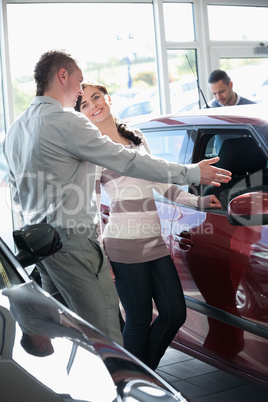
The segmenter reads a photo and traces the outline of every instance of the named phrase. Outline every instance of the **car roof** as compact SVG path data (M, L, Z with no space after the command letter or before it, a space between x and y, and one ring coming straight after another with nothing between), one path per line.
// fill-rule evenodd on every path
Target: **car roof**
M185 113L164 115L148 119L144 118L143 122L132 120L131 125L141 129L152 128L159 128L164 126L185 125L214 125L237 124L264 125L268 125L268 118L267 113L268 107L268 103L261 103L257 104L253 104L237 106L202 109Z

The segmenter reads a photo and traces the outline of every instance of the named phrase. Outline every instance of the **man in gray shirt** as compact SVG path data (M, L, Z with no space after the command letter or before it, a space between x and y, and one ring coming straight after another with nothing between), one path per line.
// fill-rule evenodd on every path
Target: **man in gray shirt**
M4 143L4 152L8 165L13 201L19 207L23 224L46 222L56 227L63 241L63 248L57 253L45 259L39 266L43 288L52 294L58 291L65 301L69 308L122 345L118 314L118 299L105 254L97 241L96 228L98 221L98 215L95 198L95 166L100 165L124 175L141 178L152 181L169 182L180 184L212 184L217 186L230 180L231 172L211 166L219 159L205 160L193 165L179 165L146 155L142 155L134 150L127 150L121 145L113 143L107 136L103 136L84 115L73 111L78 98L83 92L81 86L83 75L75 60L63 51L49 51L42 55L35 67L36 96L31 105L13 124L9 130Z
M21 344L27 352L36 356L47 356L53 353L54 349L51 340L57 337L64 337L83 342L87 339L81 328L73 317L55 300L52 297L37 290L35 286L30 282L25 284L4 289L2 294L9 298L10 306L10 313L13 318L20 326L22 334Z

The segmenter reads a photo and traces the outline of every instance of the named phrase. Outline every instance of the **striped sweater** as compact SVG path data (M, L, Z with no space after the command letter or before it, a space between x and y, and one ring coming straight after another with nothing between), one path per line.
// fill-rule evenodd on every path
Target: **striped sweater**
M157 192L168 199L185 205L197 207L200 204L201 198L205 198L205 204L209 203L209 197L198 197L183 191L175 185L150 182L145 180L122 176L110 170L98 166L96 178L96 193L99 204L101 191L105 191L110 201L110 209L109 220L104 229L101 238L106 253L110 261L114 262L131 263L140 263L160 258L169 254L168 250L161 235L161 226L154 198L153 191ZM143 142L139 147L132 144L126 147L137 149L142 153L151 153L145 138L143 138Z

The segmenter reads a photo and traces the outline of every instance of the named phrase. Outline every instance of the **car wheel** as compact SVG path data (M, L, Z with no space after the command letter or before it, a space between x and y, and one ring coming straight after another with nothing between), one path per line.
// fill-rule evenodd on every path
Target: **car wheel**
M252 309L252 302L251 298L250 293L247 286L241 282L240 283L238 286L236 293L236 304L238 309L240 313L245 313L245 312L249 313Z

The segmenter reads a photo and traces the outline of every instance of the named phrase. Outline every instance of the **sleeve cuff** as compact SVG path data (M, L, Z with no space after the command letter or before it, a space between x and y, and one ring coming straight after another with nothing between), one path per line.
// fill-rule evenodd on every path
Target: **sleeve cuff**
M188 168L189 174L189 183L195 185L199 185L201 180L201 176L200 169L197 163L196 164L186 165L184 165Z

